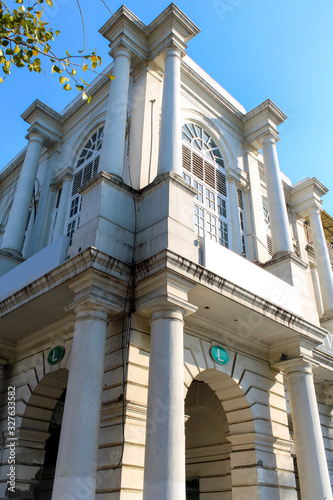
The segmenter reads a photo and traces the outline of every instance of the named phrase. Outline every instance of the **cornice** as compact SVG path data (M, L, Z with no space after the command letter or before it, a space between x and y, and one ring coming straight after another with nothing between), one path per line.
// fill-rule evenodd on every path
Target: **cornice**
M225 297L237 302L277 322L283 326L297 332L311 342L318 345L322 343L328 332L324 329L307 321L300 317L246 290L199 265L169 250L164 251L136 265L136 276L137 283L146 278L167 268L176 271L181 272L183 276L197 283L208 287Z
M127 282L130 271L130 266L100 251L93 247L89 248L39 278L0 302L0 317L5 315L26 303L40 296L47 291L53 289L63 283L68 282L79 274L89 269L102 273L107 274L120 282Z
M47 115L51 117L55 120L61 122L62 120L62 116L52 108L47 105L39 100L37 98L22 114L21 116L26 122L31 124L34 119L34 114L39 112L40 113Z

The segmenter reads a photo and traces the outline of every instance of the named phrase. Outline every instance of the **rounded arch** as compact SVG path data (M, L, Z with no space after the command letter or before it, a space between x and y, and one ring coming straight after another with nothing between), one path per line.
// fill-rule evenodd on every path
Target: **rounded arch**
M226 169L230 168L236 171L237 167L237 161L228 142L224 136L220 128L219 129L213 120L204 115L197 111L190 109L183 109L182 126L188 122L192 122L208 131L219 148L222 154L223 158L225 162Z
M239 431L239 422L243 422L244 432L255 432L255 425L250 403L239 384L228 374L213 368L202 371L193 378L192 381L203 382L209 386L215 394L217 399L221 404L225 413L229 428L230 435L231 433ZM190 387L189 384L186 394L187 394Z
M69 371L65 368L60 368L46 374L36 385L33 389L30 396L27 401L25 409L22 418L20 428L23 429L33 429L47 434L47 430L45 430L48 425L55 407L59 398L67 386L68 375ZM45 442L47 438L45 435Z
M66 162L65 160L66 165L71 166L75 171L76 164L80 154L86 143L96 130L105 125L105 119L106 113L104 112L94 118L89 122L89 126L85 127L80 134L79 134L70 150Z
M68 377L68 369L60 368L49 372L36 384L26 402L20 425L17 425L17 433L18 439L16 443L17 449L16 461L17 465L16 486L16 491L28 492L24 498L51 499L55 465L57 455L65 393ZM54 464L48 476L44 473L47 469L45 457L50 455L51 450L51 455L54 459ZM58 437L53 433L56 426Z

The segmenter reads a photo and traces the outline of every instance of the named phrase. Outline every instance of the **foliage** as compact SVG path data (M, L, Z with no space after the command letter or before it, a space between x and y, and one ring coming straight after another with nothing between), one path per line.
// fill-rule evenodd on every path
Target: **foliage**
M9 5L9 1L0 0L0 65L4 74L4 78L0 78L1 84L10 73L12 65L20 68L27 67L30 72L41 73L47 58L51 63L51 72L59 75L59 82L65 91L71 90L70 82L74 82L77 90L82 91L82 98L89 102L91 98L86 92L87 84L82 78L78 78L76 67L80 67L84 71L95 71L96 67L101 65L101 59L94 50L88 55L81 51L76 55L70 55L68 51L63 58L53 52L51 46L60 31L51 29L47 23L43 21L43 3L53 7L52 0L15 0L13 9Z

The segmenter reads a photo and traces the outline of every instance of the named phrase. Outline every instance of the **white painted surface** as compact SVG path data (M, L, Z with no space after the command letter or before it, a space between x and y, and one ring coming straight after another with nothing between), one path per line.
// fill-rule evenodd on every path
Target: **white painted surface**
M153 312L151 323L150 357L147 420L146 446L145 459L144 500L185 500L185 439L184 416L184 380L183 337L183 313L181 309L174 308L173 310L162 310Z
M97 458L103 376L104 372L105 345L108 316L106 312L97 309L93 310L82 306L82 310L78 311L76 315L73 343L70 361L70 369L62 425L52 499L57 500L69 498L95 500Z
M294 432L297 461L300 483L302 500L322 500L320 499L332 500L332 496L324 445L313 379L311 363L306 363L301 360L291 360L290 364L287 361L285 371L288 383Z
M320 284L324 311L325 314L333 313L333 276L332 269L328 252L324 233L321 220L319 208L315 207L309 210L310 225L312 231L313 241Z
M7 297L36 280L45 274L58 266L65 261L69 240L68 236L62 236L52 244L35 254L27 260L20 264L0 278L0 301L4 300Z
M235 179L234 180L230 174L228 177L229 209L230 211L230 221L232 221L231 227L232 235L232 245L233 251L240 255L241 255L243 250L242 245L240 225L239 212L238 208L237 187Z
M112 173L122 178L123 176L125 141L127 114L128 92L129 83L130 63L131 55L129 50L124 47L120 47L114 55L114 69L113 74L115 78L111 83L107 113L105 121L104 132L103 147L101 153L99 170L103 170L107 172Z
M275 141L273 137L269 136L263 140L262 146L264 161L266 177L267 197L268 201L272 236L274 254L285 252L294 252L293 247L287 212L285 199L283 191L281 176L278 160Z
M200 242L200 247L202 251L203 264L206 268L233 283L264 299L297 315L303 316L303 307L300 292L290 285L242 257L222 246L205 237Z
M54 231L53 240L55 241L64 234L65 230L65 225L67 214L69 202L73 176L71 175L66 175L64 178L62 187L61 196L58 209L57 218Z
M29 136L29 142L24 162L18 183L5 233L2 242L1 248L15 252L20 255L24 238L29 208L31 203L33 191L43 140L40 134L34 133Z
M165 53L165 65L162 106L161 121L160 144L158 166L158 175L170 171L182 175L181 148L181 132L180 99L180 65L181 59L180 50L175 47L169 47Z

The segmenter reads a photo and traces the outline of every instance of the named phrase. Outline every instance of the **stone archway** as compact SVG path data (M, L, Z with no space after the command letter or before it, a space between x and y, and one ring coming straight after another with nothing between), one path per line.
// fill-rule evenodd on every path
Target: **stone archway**
M231 500L232 488L230 458L231 445L227 438L229 431L229 427L225 412L216 394L205 382L194 380L189 388L185 402L186 426L186 464L187 500L198 500L218 498L225 500Z
M195 497L199 500L213 500L217 498L225 500L244 500L248 498L259 499L255 442L255 424L250 405L244 393L238 383L229 375L215 369L208 369L199 373L192 381L188 389L185 401L185 412L189 417L186 426L186 464L188 481L198 479L200 494Z
M16 460L17 467L16 488L16 492L19 498L26 500L38 500L45 456L45 449L47 441L50 436L50 424L59 400L67 385L68 373L68 369L59 369L48 373L43 377L33 390L27 401L22 418L18 433L17 451Z
M296 500L295 478L288 427L283 380L282 375L270 369L268 364L248 360L243 356L236 356L229 365L205 368L201 366L209 358L201 356L204 351L191 349L191 358L187 351L185 359L185 411L190 415L196 411L198 415L196 428L200 429L200 439L206 438L207 450L209 445L214 451L214 442L221 454L218 474L213 478L212 471L204 471L205 480L200 482L200 475L204 470L200 463L196 474L189 459L192 440L187 435L187 470L189 479L198 479L201 493L192 500L258 500L262 498L281 500ZM202 431L205 425L209 426L219 434L214 441L206 432L206 437ZM211 460L213 466L218 464L211 452L206 458L204 467ZM222 459L225 465L230 464L230 469L222 468ZM186 430L191 431L190 416Z

